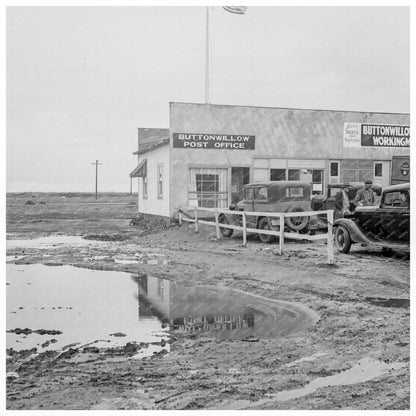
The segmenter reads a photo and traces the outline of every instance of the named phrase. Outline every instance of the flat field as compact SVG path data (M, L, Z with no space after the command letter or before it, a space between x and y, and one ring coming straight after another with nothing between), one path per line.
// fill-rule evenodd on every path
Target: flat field
M7 351L7 409L56 409L63 410L86 409L194 409L365 410L410 409L410 293L410 265L408 252L386 257L377 249L354 247L348 255L335 252L335 265L326 264L326 246L324 242L286 241L284 254L279 256L276 244L263 245L253 236L249 237L247 247L243 247L241 234L217 240L214 227L200 225L198 234L190 224L168 228L155 223L140 222L130 225L137 212L137 198L124 194L101 194L96 201L93 194L39 194L7 194L7 254L17 264L71 265L77 267L125 272L141 276L157 276L176 284L196 286L203 291L206 286L240 291L266 299L296 303L316 313L320 318L313 326L272 339L266 336L248 340L234 338L219 340L208 333L171 331L170 350L141 360L132 359L128 353L118 355L72 348L70 353L58 355L54 352L33 356ZM109 242L88 248L88 255L70 242L51 248L38 246L22 247L10 244L12 240L54 236L79 236ZM144 256L165 261L127 263L115 262L115 258L140 259Z

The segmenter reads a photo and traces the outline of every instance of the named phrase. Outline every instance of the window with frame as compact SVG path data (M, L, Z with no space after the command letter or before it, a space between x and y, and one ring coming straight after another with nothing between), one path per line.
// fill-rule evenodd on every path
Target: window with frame
M320 195L324 194L324 171L321 169L288 169L288 175L289 181L299 181L311 183L312 187L312 195Z
M300 170L298 169L289 169L288 174L288 180L291 181L296 181L300 180Z
M245 188L244 193L244 199L248 200L252 200L254 197L253 188L249 187L247 188Z
M157 194L158 198L162 198L163 196L163 164L161 164L157 166Z
M273 181L285 181L286 179L286 169L270 169L270 180Z
M335 176L335 177L339 176L339 163L337 162L331 162L330 165L330 176Z
M188 204L191 206L196 206L210 208L224 208L228 207L228 169L220 169L190 168L189 172L190 176L188 195Z
M286 189L286 197L303 197L304 195L304 188L300 187L291 187Z
M147 198L148 196L148 185L147 187L148 180L147 173L146 175L142 177L142 188L143 198Z
M377 177L382 177L383 175L382 168L383 164L381 163L375 163L374 168L374 176Z
M267 188L265 187L258 187L254 189L254 199L257 200L267 200Z
M382 206L385 207L410 207L410 196L408 192L406 191L396 191L392 192L388 192L384 194L384 196Z

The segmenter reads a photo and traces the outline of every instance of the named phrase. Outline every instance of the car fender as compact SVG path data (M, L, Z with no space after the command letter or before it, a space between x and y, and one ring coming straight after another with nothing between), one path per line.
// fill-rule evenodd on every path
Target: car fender
M334 228L341 225L345 227L348 231L350 235L352 242L354 243L369 244L367 245L380 243L380 241L371 238L365 234L355 222L350 219L342 218L337 220L333 223Z

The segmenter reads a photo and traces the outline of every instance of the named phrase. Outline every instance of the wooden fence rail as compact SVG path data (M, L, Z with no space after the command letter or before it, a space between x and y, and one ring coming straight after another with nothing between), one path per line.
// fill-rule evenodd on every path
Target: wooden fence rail
M194 207L194 218L184 215L185 210L177 207L179 224L182 225L182 222L189 222L195 224L195 232L198 232L198 224L205 224L216 227L216 233L217 239L221 238L220 228L225 228L235 230L243 231L243 246L247 246L247 232L252 233L272 235L279 238L279 254L282 255L284 251L284 237L293 239L313 241L327 239L327 264L334 264L334 259L333 238L332 234L333 228L333 210L311 211L294 212L286 213L264 212L252 212L238 211L220 208L208 208ZM284 231L285 218L289 217L312 216L322 215L325 214L327 219L328 228L326 233L314 235L302 234ZM260 229L247 228L247 216L262 216L279 218L279 231ZM220 214L229 214L234 216L238 215L242 216L242 226L231 224L218 223ZM201 211L214 213L215 221L210 221L201 219L198 213ZM188 207L185 211L189 211Z

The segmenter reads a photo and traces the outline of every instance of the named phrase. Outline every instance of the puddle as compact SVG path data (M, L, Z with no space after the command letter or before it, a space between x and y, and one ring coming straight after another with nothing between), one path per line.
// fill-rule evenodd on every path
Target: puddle
M139 259L119 259L115 258L113 262L120 264L137 264L158 265L167 265L168 261L167 260L159 259Z
M314 380L303 388L291 390L283 391L273 395L269 395L268 398L254 402L247 400L240 400L222 405L216 408L224 410L240 410L252 408L258 408L264 404L269 404L275 401L287 401L293 399L302 397L307 395L313 393L320 388L327 387L356 384L368 381L387 373L407 366L409 364L402 362L390 363L386 363L382 361L369 358L364 358L356 365L350 369L335 375L326 377L321 377Z
M61 247L65 245L80 246L88 246L102 244L108 244L108 242L102 241L90 240L86 240L79 236L49 236L45 237L41 237L33 239L28 239L20 240L18 239L6 240L6 249L21 248L35 248L46 249L57 248Z
M295 361L291 362L285 365L288 367L296 366L298 364L305 362L310 362L314 361L319 358L323 357L327 355L327 353L322 353L318 352L310 356L304 357Z
M277 401L285 401L302 397L307 395L313 393L320 388L344 385L350 385L369 381L393 370L402 369L410 364L403 362L388 363L367 357L360 360L355 366L350 369L331 376L317 378L304 387L298 389L283 391L273 395L269 395L267 399L262 400L248 404L247 401L241 401L230 404L230 409L246 409L250 407L258 407L266 403Z
M6 263L13 262L14 262L22 258L27 257L25 256L17 256L13 255L9 256L6 255Z
M205 333L219 339L245 339L250 337L270 339L312 326L319 318L315 312L302 305L268 299L236 290L224 289L207 286L188 286L178 285L167 280L149 276L137 277L140 290L139 295L141 303L148 304L152 313L156 313L169 323L172 332L196 332Z
M182 286L157 277L132 275L122 272L92 270L67 266L56 267L39 264L24 265L6 264L7 328L6 346L17 351L37 348L37 353L52 349L58 351L71 344L79 347L87 345L101 348L120 347L132 342L141 343L160 343L139 351L138 358L164 349L170 351L169 333L187 332L205 333L220 339L240 339L273 338L309 327L318 320L318 314L302 305L276 301L234 290L202 286Z
M367 297L364 299L369 303L378 306L386 307L403 308L409 308L410 306L410 299L392 298Z
M33 331L44 329L48 331L55 330L63 333L52 335L42 335L36 332L26 333L7 332L6 341L7 347L18 351L36 348L38 353L48 350L60 350L64 347L76 343L78 347L86 344L104 348L123 346L130 342L159 342L163 339L168 340L168 330L157 316L148 313L142 314L138 298L138 286L128 273L105 271L98 271L67 266L54 267L39 264L31 265L22 265L6 264L7 330L23 329L27 328ZM147 350L152 354L154 350L162 350L160 345ZM170 344L166 343L164 349L169 350ZM113 336L119 332L126 336ZM52 342L43 347L48 340ZM145 355L141 350L140 355Z
M285 401L307 395L312 393L318 389L324 387L355 384L371 380L390 371L405 367L409 364L402 362L390 363L386 363L382 361L369 358L364 358L358 362L355 366L350 369L334 375L325 377L320 377L314 380L305 387L298 389L279 392L271 398L281 401Z

